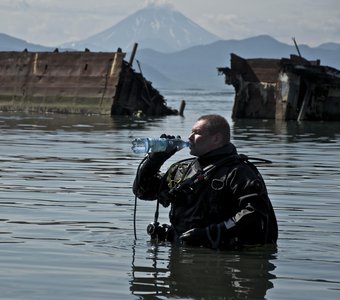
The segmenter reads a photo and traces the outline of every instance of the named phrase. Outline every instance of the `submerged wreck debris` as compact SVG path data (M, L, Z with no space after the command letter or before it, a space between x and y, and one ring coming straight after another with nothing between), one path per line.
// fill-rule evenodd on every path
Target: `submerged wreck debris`
M7 111L48 112L86 114L124 115L176 115L178 111L167 107L165 99L141 74L134 71L132 67L132 62L136 46L129 62L124 61L125 54L119 49L115 52L63 52L59 51L49 52L0 52L0 110Z
M300 56L292 55L288 58L276 59L245 59L235 54L231 54L230 68L228 67L218 68L218 72L225 75L225 83L234 87L235 91L235 96L232 114L232 118L255 118L285 120L314 120L340 121L340 71L331 67L320 65L320 61L308 61Z

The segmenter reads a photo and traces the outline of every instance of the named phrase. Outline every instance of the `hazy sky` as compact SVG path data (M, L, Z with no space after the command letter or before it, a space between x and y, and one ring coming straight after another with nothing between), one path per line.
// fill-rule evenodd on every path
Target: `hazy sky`
M97 33L114 25L121 20L150 3L167 4L175 8L207 30L225 39L241 39L262 34L268 34L280 41L291 44L294 36L299 44L307 44L311 46L316 46L325 42L335 42L340 43L340 0L239 0L235 1L227 0L93 0L0 0L0 32L32 42L47 46L56 46L66 42L80 40Z

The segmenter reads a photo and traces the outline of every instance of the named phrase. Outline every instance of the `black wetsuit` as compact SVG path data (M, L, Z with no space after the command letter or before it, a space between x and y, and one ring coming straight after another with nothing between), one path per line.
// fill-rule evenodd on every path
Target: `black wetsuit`
M155 155L147 158L139 170L134 183L133 191L142 200L153 200L158 199L163 206L171 205L169 216L171 224L171 229L167 239L174 242L185 232L193 228L205 228L210 226L212 236L217 234L214 230L219 228L217 246L218 248L260 244L276 244L278 232L276 217L263 180L256 167L243 156L238 154L234 144L230 143L225 146L210 152L202 157L189 159L178 162L171 166L164 175L159 172L161 166L164 162L164 157ZM207 246L202 240L202 245ZM216 235L212 238L216 240Z

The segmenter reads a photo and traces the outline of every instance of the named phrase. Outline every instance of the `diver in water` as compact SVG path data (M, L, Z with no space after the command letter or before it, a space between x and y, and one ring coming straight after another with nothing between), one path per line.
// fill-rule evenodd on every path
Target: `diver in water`
M178 150L170 146L163 152L149 153L138 170L133 187L134 195L143 200L156 200L165 207L170 206L169 218L171 225L159 225L157 222L149 225L148 231L152 238L169 241L175 244L209 247L215 249L238 249L246 245L270 244L276 245L278 230L276 218L264 181L257 168L243 155L239 155L235 147L230 141L230 127L226 119L219 115L206 115L200 117L193 126L189 137L191 158L177 162L170 167L164 175L160 171L161 166Z

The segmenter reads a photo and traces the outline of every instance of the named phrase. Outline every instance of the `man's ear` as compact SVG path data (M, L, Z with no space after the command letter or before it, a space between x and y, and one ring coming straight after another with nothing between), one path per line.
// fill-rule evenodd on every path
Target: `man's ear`
M224 145L224 136L220 133L216 133L213 137L213 141L216 146L220 146Z

